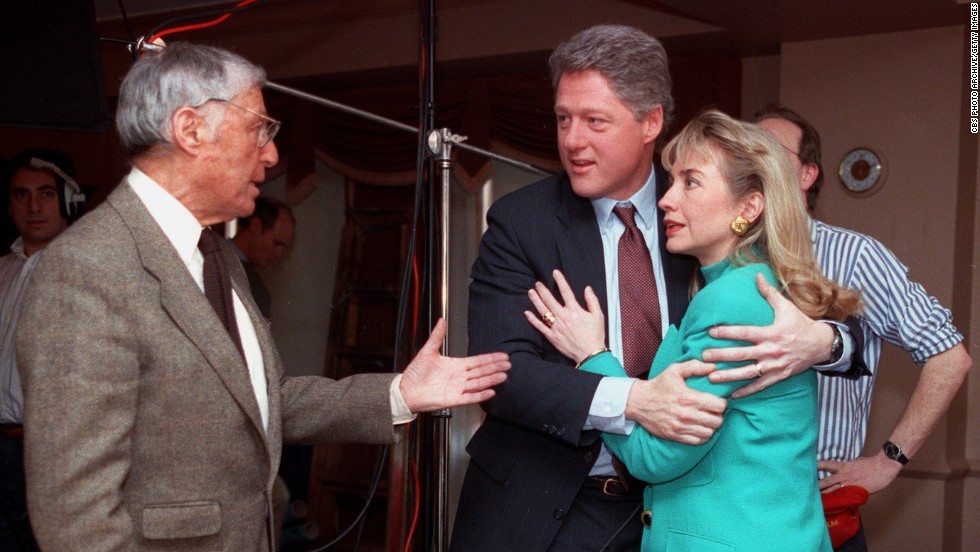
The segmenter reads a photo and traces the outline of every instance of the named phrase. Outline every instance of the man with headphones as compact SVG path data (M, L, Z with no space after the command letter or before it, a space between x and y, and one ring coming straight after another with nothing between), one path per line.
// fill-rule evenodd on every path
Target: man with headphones
M74 166L70 157L61 151L38 148L24 151L11 159L3 180L7 188L8 212L20 236L12 243L10 253L0 258L0 371L0 551L37 551L27 513L23 453L23 396L16 365L14 335L24 289L44 249L84 210L84 196L73 178Z

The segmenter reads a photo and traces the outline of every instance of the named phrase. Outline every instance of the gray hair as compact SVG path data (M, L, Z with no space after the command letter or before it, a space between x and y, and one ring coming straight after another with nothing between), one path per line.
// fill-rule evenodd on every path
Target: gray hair
M629 106L638 121L658 106L663 106L664 131L673 117L674 103L671 94L672 83L668 67L667 55L661 43L655 38L638 29L622 25L599 25L580 32L560 45L551 55L549 62L553 87L557 90L561 76L566 73L588 70L597 70L608 80L617 96Z
M188 106L199 106L211 99L229 100L253 86L260 86L266 82L266 73L262 68L227 50L208 46L177 42L160 49L146 52L131 68L122 83L116 117L117 129L123 144L131 156L136 157L159 145L168 147L173 141L170 119L178 109Z

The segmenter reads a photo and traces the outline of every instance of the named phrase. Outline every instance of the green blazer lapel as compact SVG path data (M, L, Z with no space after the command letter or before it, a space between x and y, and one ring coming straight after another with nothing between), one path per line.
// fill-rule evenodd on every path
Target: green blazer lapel
M227 333L221 330L222 324L208 301L186 268L173 246L135 193L127 184L123 183L106 199L117 211L132 235L145 270L159 281L161 305L184 335L195 345L219 376L226 388L256 427L260 434L264 433L261 417L244 360Z

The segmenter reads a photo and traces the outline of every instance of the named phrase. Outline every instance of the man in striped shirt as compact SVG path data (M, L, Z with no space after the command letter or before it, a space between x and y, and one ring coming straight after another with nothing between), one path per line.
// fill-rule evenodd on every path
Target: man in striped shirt
M818 465L821 472L820 489L830 491L844 485L858 485L874 493L888 486L907 462L918 450L948 408L971 366L972 360L962 343L963 337L953 325L951 312L946 309L919 284L908 279L908 268L880 242L866 235L811 219L811 230L817 262L827 276L862 293L865 308L858 320L865 346L861 356L867 370L864 376L854 378L820 375L819 383L820 430L818 444ZM875 455L861 457L883 340L905 349L916 363L924 364L915 389L900 419ZM797 174L809 211L813 213L823 177L820 161L820 140L817 131L797 113L783 107L768 106L755 117L756 122L774 135L788 152ZM863 530L834 550L867 551Z

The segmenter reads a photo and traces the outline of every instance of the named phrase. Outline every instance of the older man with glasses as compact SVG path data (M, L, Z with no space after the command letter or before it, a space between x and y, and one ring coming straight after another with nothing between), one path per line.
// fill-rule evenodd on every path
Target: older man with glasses
M393 442L397 427L416 413L486 400L510 364L502 353L456 360L438 355L446 324L440 320L432 337L401 375L371 373L338 381L320 377L287 378L267 326L249 292L246 276L230 245L206 227L250 214L266 170L279 160L273 139L280 124L267 115L261 91L264 70L223 49L176 43L144 55L130 70L122 85L117 116L118 131L131 156L132 170L106 201L48 248L25 299L16 348L25 389L26 464L30 513L43 551L185 550L264 551L277 549L271 538L270 496L284 442Z

